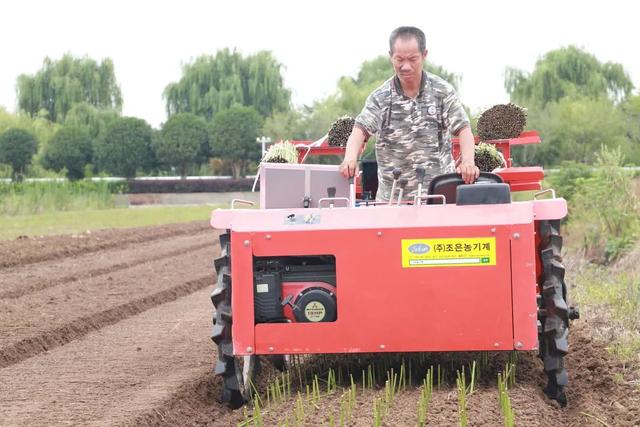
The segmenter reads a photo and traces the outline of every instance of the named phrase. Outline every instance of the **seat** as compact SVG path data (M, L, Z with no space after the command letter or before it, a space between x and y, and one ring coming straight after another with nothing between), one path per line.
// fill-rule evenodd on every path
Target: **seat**
M475 184L466 185L462 179L460 174L452 173L440 175L433 178L429 185L428 190L428 195L435 195L439 194L445 196L447 204L480 204L509 203L510 199L509 187L499 175L487 172L481 172ZM458 203L458 186L465 186L463 198L462 203ZM440 204L442 200L429 198L427 204ZM505 201L505 187L506 185L506 193L509 194L508 201ZM498 186L488 186L485 184L501 184ZM474 198L471 193L476 193Z

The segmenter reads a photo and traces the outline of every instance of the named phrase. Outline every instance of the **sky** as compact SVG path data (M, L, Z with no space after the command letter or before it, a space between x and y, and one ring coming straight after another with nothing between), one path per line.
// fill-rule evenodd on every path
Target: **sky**
M293 105L309 104L334 92L339 78L345 75L356 76L362 62L388 52L388 34L399 25L412 25L421 28L427 36L428 60L462 76L458 95L475 112L509 100L503 85L506 66L532 71L537 60L548 51L572 44L587 50L601 60L621 63L630 75L635 86L640 88L640 25L638 21L640 2L613 0L602 2L565 0L511 1L484 0L480 1L328 1L199 1L191 0L150 2L139 0L81 1L59 0L52 1L12 0L3 3L0 14L0 106L12 112L16 109L15 83L19 74L36 74L46 56L56 60L66 53L101 60L108 57L114 61L116 76L122 90L124 115L143 118L156 128L167 119L162 92L167 85L180 79L183 64L226 47L248 54L269 49L283 66L284 84L291 90Z

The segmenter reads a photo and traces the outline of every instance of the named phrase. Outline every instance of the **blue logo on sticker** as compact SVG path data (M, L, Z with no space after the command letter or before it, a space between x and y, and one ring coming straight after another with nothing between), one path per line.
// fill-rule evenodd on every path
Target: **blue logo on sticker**
M413 244L408 247L409 252L410 252L414 254L424 254L429 252L431 248L428 244L418 243L414 244Z

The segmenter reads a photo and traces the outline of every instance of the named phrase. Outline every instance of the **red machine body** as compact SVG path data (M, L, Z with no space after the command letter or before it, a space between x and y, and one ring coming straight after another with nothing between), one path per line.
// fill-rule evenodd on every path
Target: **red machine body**
M565 405L567 376L562 359L567 352L568 321L579 314L567 304L561 253L560 220L568 213L565 199L555 197L525 201L511 201L512 191L539 190L543 172L541 167L512 167L510 146L541 142L536 132L525 132L518 138L491 142L504 154L506 165L488 176L489 182L465 185L455 173L434 178L428 189L434 194L392 204L362 200L351 187L347 198L338 166L290 165L262 165L261 197L262 209L232 209L215 209L210 223L221 233L221 257L215 260L219 283L210 297L216 308L212 338L219 348L215 372L224 377L223 400L246 400L256 355L335 353L534 350L539 348L549 380L545 393ZM300 146L301 160L312 154L343 154L344 148L293 141ZM445 187L455 189L451 201ZM454 140L454 155L458 155L458 144ZM238 366L238 359L244 359L244 367Z
M213 214L212 225L217 229L231 229L232 262L232 309L234 316L232 331L234 353L239 355L258 354L503 350L531 350L537 348L537 334L535 221L566 216L566 204L563 198L498 205L470 206L442 205L400 206L283 210L218 210ZM253 256L311 255L335 255L337 283L337 318L335 322L309 323L273 323L255 324L253 299L254 295ZM489 239L495 243L494 265L458 266L403 267L402 241L412 239L474 239ZM313 224L287 225L284 218L289 214L318 215L319 221Z

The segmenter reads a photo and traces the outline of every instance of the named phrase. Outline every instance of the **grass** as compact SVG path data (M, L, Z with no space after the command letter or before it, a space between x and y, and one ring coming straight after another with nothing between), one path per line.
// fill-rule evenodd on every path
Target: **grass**
M0 215L0 240L14 239L20 236L35 236L61 234L71 234L108 228L119 228L136 227L203 220L208 220L215 206L200 206L153 207L133 208L119 208L92 210L49 212L34 214L14 216Z
M0 184L0 214L6 216L25 215L57 211L93 210L114 208L114 199L113 194L123 190L122 183L96 182L89 181L67 182L52 182L28 182L22 183Z
M605 341L610 343L608 348L610 352L625 362L640 363L640 275L638 271L633 271L629 266L615 270L602 266L585 264L577 266L577 270L571 273L574 286L570 293L581 306L589 306L589 310L581 310L589 315L593 315L596 326L596 333ZM637 254L631 252L630 257L636 258Z

